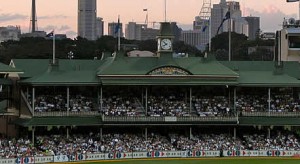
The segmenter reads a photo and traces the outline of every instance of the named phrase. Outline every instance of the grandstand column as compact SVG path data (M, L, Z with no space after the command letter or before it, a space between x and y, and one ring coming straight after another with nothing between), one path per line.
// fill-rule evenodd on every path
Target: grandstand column
M102 109L103 107L103 90L101 85L100 90L100 110L103 116L103 114L104 114Z
M268 127L268 135L267 133L268 137L269 139L271 135L271 127Z
M27 85L26 90L26 99L28 102L29 96L29 89Z
M191 116L192 111L191 113L192 107L192 88L190 86L190 97L189 95L190 99L190 103L189 101L190 105L190 111L189 112Z
M32 91L32 115L34 118L34 114L35 110L34 111L35 107L35 102L34 104L35 100L35 89L33 86Z
M69 109L70 111L69 106L70 108L69 99L70 101L69 92L69 85L67 88L67 116L69 116ZM68 133L68 128L67 131Z
M100 131L100 139L103 140L103 130L101 126Z
M270 116L271 106L271 88L268 88L268 114L269 112L268 116Z
M34 146L35 140L34 142L35 134L35 127L33 125L32 130L32 143Z
M230 101L231 97L230 88L227 84L226 87L228 90L228 107L230 107Z
M235 112L237 120L237 124L239 122L238 119L238 115L239 115L237 110L236 107L236 87L234 87L234 91L233 95L234 93L233 106L233 111Z
M101 107L99 106L100 104L100 94L99 90L100 90L98 86L97 89L97 108Z
M69 138L69 127L67 125L66 130L67 135L66 136L68 140Z
M236 127L234 127L234 132L233 130L234 134L233 135L234 139L236 139Z
M148 99L148 90L146 86L145 100L145 113L147 117L147 110L148 104L147 101L148 103L147 97Z
M192 139L192 127L190 127L189 138L190 139Z
M147 126L145 129L145 139L147 142L147 137L148 133Z

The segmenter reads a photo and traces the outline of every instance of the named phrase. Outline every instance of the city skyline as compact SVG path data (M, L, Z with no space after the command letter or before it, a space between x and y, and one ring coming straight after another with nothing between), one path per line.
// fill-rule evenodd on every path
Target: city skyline
M164 21L164 0L102 0L104 1L97 0L97 17L102 17L105 24L105 34L107 34L107 24L110 22L117 22L118 16L120 14L120 19L123 24L126 24L131 21L142 23L145 21L146 14L148 11L149 22L160 22ZM73 38L77 36L77 0L52 0L51 2L43 0L36 0L37 22L38 28L39 30L50 31L54 28L57 33L66 33L69 37ZM266 0L262 1L254 0L235 0L240 2L243 16L256 16L261 17L261 29L265 32L273 32L281 28L283 18L290 18L292 17L298 19L299 11L299 7L298 2L292 3L287 3L286 0ZM30 17L31 15L31 0L0 0L1 4L0 9L0 26L6 26L11 25L13 26L20 25L23 34L29 32ZM199 13L201 9L203 1L201 0L189 0L185 1L179 0L167 0L167 21L179 22L177 24L185 30L192 29L192 23L194 19ZM220 0L212 0L212 4L220 3ZM142 10L147 8L147 11Z

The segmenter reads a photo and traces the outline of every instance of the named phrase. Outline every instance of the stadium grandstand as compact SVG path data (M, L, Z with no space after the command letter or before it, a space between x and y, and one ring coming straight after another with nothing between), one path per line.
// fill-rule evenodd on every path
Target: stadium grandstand
M184 157L220 156L224 150L224 156L291 156L300 153L299 137L300 115L300 66L298 61L217 61L211 53L206 57L196 57L192 55L185 57L175 58L172 46L173 37L169 23L164 22L157 37L158 47L156 55L150 57L136 56L127 57L127 52L120 51L107 55L99 60L61 59L12 59L9 65L0 64L0 99L0 160L8 160L18 163L36 163L129 158Z

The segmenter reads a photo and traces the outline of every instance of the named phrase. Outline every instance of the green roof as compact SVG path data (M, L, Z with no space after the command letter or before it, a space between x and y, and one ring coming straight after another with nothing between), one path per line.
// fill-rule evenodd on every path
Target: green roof
M271 86L282 86L280 87L287 86L293 86L297 87L300 85L300 81L297 79L286 74L276 74L272 71L240 71L239 73L240 77L238 81L240 86L262 86L266 87Z
M2 63L0 63L0 74L13 73L22 73L24 72L19 69L14 68L9 66Z
M276 61L221 61L220 63L224 64L224 65L238 73L240 75L238 81L239 85L242 86L265 86L263 87L270 86L299 86L300 84L300 73L299 75L300 70L300 66L298 62L290 61L286 62L282 62L282 66L281 67L275 66Z
M130 57L122 58L116 57L112 63L113 58L105 62L110 64L99 70L97 74L100 76L103 75L145 75L151 71L157 68L165 66L171 66L180 68L189 71L193 75L202 75L227 76L231 76L238 77L238 74L233 71L225 66L221 64L217 61L207 61L202 58L198 57L181 58L155 57Z
M27 78L27 79L22 80L21 83L26 83L34 85L95 85L99 83L96 73L96 71L100 65L101 66L103 61L99 60L76 60L62 59L58 60L58 65L53 65L49 64L49 59L34 59L34 64L27 64L31 63L31 59L14 59L15 66L22 69L26 70L25 74L20 77Z
M60 126L73 126L71 125L80 126L84 126L101 125L101 118L95 117L34 117L30 119L28 119L20 118L14 121L14 123L25 127L32 126Z
M98 85L102 84L107 85L193 85L228 85L251 86L274 86L300 86L300 64L297 62L282 62L282 67L275 67L275 61L218 61L211 58L192 57L184 58L173 58L171 54L161 54L161 57L127 57L123 54L119 53L114 57L107 57L102 60L80 60L58 59L58 66L49 64L50 59L13 59L12 62L17 69L25 70L24 74L20 75L21 79L20 84L43 85ZM156 71L168 67L175 68L187 74L150 74Z

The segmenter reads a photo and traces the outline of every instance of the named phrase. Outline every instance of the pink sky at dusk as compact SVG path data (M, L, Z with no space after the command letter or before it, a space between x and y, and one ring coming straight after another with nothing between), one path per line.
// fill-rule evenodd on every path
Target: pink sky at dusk
M146 13L142 10L147 7L149 16L149 22L155 21L160 22L164 20L164 0L97 0L97 16L103 18L105 23L105 29L108 22L118 21L117 20L119 14L124 27L129 21L144 22ZM76 36L77 30L77 0L36 0L37 9L38 25L39 30L49 31L54 28L61 33L67 33L68 36ZM298 19L299 11L299 3L286 3L286 0L235 0L241 2L241 8L243 12L243 16L249 16L249 15L261 17L261 26L262 30L270 31L280 29L280 25L284 17L288 18L293 17ZM21 26L22 33L25 33L29 31L31 4L31 0L0 0L0 26L17 25ZM202 6L202 0L167 0L167 21L176 21L184 29L191 27L194 17L198 15ZM213 4L221 2L219 0L212 0Z

